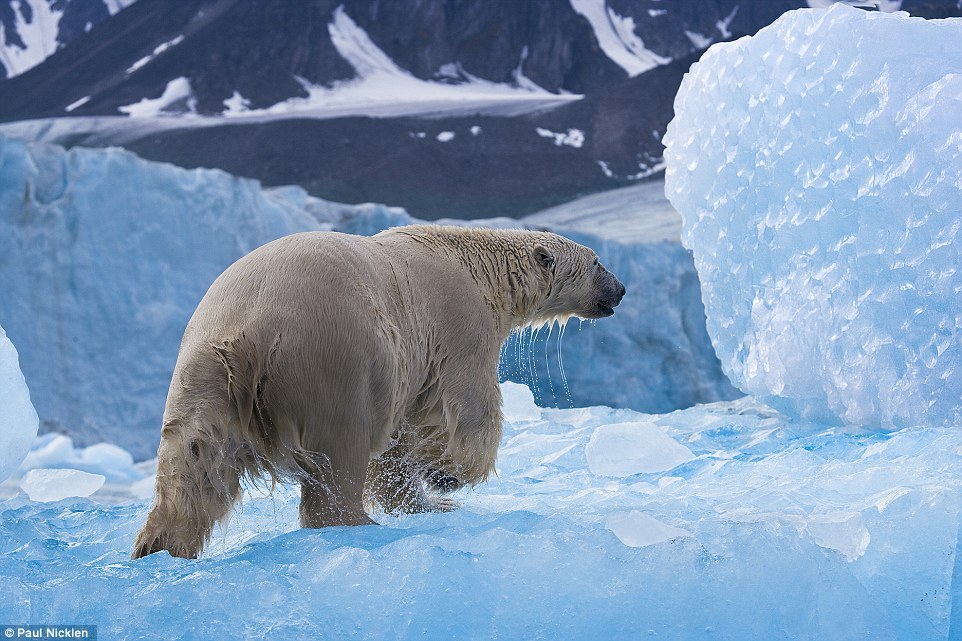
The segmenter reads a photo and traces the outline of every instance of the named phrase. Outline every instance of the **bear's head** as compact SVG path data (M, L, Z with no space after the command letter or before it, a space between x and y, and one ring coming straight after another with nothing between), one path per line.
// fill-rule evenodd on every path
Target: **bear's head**
M545 239L532 247L532 259L543 273L542 284L543 298L534 309L531 322L536 325L557 320L564 321L573 315L583 319L593 319L611 316L625 294L625 287L615 276L602 265L596 253L590 249L560 236L549 234Z

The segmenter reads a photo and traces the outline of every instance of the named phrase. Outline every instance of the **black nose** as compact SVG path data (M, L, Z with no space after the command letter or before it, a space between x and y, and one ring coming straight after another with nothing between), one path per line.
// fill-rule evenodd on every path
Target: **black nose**
M619 282L617 287L615 300L613 302L613 306L617 306L621 301L626 292L624 285Z

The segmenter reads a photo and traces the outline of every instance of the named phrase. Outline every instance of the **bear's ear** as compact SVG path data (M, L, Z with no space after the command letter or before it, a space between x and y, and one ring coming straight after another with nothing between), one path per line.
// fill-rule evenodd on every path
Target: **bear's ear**
M537 245L533 250L534 257L538 263L547 270L552 271L555 263L555 258L548 249L541 245Z

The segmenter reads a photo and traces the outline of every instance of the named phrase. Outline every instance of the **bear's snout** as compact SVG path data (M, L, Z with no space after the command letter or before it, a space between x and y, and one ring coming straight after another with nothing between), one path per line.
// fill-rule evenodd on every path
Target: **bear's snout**
M624 285L611 273L606 270L605 271L601 288L602 292L596 303L596 315L599 317L606 317L614 314L614 308L620 304L626 292Z
M616 280L617 289L614 302L612 306L617 306L621 301L626 293L626 289L623 284Z

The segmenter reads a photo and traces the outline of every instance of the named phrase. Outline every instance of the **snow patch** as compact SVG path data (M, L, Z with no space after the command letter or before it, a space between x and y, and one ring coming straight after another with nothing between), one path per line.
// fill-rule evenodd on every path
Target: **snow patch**
M556 146L569 146L575 148L581 148L585 141L585 137L584 132L578 129L569 129L565 132L561 133L552 131L537 126L536 130L537 134L542 137L552 139Z
M721 34L723 39L730 39L733 35L729 28L732 21L738 12L740 5L736 5L728 15L723 19L716 22L716 27Z
M87 103L91 98L91 96L85 96L71 103L65 107L65 112L71 112Z
M168 82L161 96L154 99L145 98L136 103L118 107L119 111L135 118L144 118L164 116L195 112L196 100L193 95L188 79L184 77L178 77Z
M696 50L703 50L709 48L715 40L700 33L688 30L683 31Z
M12 42L12 37L5 33L5 26L0 23L0 63L5 67L8 78L19 75L37 65L56 51L58 45L57 38L59 24L64 11L53 9L50 2L43 0L28 3L24 0L11 0L9 7L15 17L14 29L22 41L23 47Z
M436 139L440 142L449 142L455 138L455 133L451 131L443 131L436 135Z
M645 48L643 41L636 33L634 19L630 17L622 17L606 6L606 0L569 0L573 9L588 20L591 25L599 45L606 56L625 70L629 76L633 77L657 67L671 62L671 58L660 56Z
M251 103L249 99L243 97L239 92L235 90L230 98L224 100L223 103L225 107L223 115L228 117L247 112L249 112Z
M155 47L152 53L134 62L126 71L126 75L130 75L139 69L148 64L158 56L168 49L181 43L184 39L184 35L179 35L174 38Z
M110 15L114 15L123 9L133 4L136 0L103 0L104 4L105 4Z

